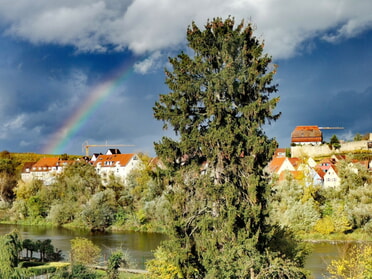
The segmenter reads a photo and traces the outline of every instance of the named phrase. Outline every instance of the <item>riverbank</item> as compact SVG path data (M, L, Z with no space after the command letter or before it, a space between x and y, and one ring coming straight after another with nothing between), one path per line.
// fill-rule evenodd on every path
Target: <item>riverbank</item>
M359 242L357 241L366 242L372 242L372 235L357 230L351 233L334 233L326 235L317 233L313 233L303 234L299 235L299 238L306 242ZM90 232L89 228L85 226L81 223L75 222L59 226L40 218L31 220L27 219L14 221L6 220L0 220L0 224L14 225L31 226L40 226L54 228L65 228L71 230L80 230ZM164 229L159 227L150 229L147 227L143 227L139 226L137 227L121 225L112 225L106 229L106 232L128 232L151 233L166 234Z
M301 237L304 241L311 242L359 242L357 241L364 242L372 242L372 235L362 232L356 231L349 234L337 233L332 234L324 235L317 233L315 233L303 235Z

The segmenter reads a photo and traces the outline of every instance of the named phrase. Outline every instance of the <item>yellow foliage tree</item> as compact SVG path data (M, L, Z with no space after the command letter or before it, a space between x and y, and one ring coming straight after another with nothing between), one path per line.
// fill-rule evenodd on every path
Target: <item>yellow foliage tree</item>
M334 219L333 217L333 222L335 229L336 233L337 232L343 233L351 229L352 227L348 218L347 214L344 209L344 206L342 205L338 205L335 210L334 215L333 213Z
M101 250L101 249L90 240L85 238L79 238L79 237L71 240L71 246L70 259L72 264L92 265L93 264L97 262L100 256Z
M326 216L318 220L314 227L314 230L319 233L325 235L327 235L332 233L335 231L335 227L331 217L330 216Z
M173 279L182 278L182 276L179 268L170 262L169 258L169 254L161 247L160 247L154 252L155 259L151 260L146 263L147 270L149 271L149 274L147 278L152 279Z
M367 245L361 246L353 245L349 247L342 252L340 259L331 261L330 265L327 268L327 270L331 276L330 279L372 279L372 245Z

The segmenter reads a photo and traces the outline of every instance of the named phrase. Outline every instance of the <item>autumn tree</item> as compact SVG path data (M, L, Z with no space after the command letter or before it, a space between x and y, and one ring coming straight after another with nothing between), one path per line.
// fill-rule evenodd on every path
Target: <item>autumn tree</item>
M207 22L204 30L199 29L194 22L187 30L188 45L193 51L191 56L183 52L177 56L169 59L172 69L165 71L167 84L170 90L169 94L162 94L154 107L155 118L164 122L164 128L172 127L177 136L176 139L165 137L155 145L156 153L167 167L168 175L164 180L167 185L170 213L168 224L169 240L161 248L169 254L169 266L176 266L179 271L179 278L246 278L265 269L265 276L270 276L270 262L290 268L283 259L277 260L276 253L282 252L270 247L273 239L273 231L268 222L268 198L270 191L264 169L277 146L277 141L266 136L262 126L280 117L274 110L280 98L271 98L271 94L277 92L277 85L273 84L273 79L276 69L271 57L263 52L264 44L253 35L254 27L243 22L236 26L234 19L230 17L225 20L217 18ZM300 270L292 271L297 274L295 278L304 278Z
M90 240L86 238L79 238L79 237L71 240L71 244L70 259L72 264L74 265L78 265L80 264L85 265L89 265L96 264L97 263L100 256L101 250L101 249Z

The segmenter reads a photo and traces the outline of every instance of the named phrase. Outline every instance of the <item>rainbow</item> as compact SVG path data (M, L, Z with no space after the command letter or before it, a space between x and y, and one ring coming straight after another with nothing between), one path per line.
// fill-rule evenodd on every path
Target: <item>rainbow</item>
M42 150L42 154L62 154L78 131L89 121L90 117L103 102L128 78L133 71L132 67L133 63L124 63L122 67L121 67L113 74L93 88L90 91L84 102L78 106L76 111L67 120L51 137L48 143Z

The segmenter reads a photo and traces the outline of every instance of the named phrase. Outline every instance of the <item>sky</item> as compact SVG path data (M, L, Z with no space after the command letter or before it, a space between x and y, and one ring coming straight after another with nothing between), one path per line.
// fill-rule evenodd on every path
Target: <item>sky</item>
M187 51L186 29L193 21L202 29L208 20L218 17L225 19L229 16L235 17L236 22L254 23L256 37L265 42L265 50L279 67L274 82L278 84L280 101L276 109L282 113L279 120L264 127L267 135L277 139L281 148L290 146L290 133L299 125L317 125L323 127L345 127L341 130L324 130L325 140L335 133L342 140L352 140L356 133L364 134L372 131L372 0L318 0L308 1L286 0L155 0L0 0L0 150L54 154L70 154L83 155L83 145L125 145L116 147L123 153L142 152L155 157L153 143L160 141L164 135L171 136L171 131L162 130L163 123L154 119L152 109L160 94L170 93L165 84L164 68L170 69L167 57L174 57L182 51ZM91 147L90 152L105 152L106 147Z

